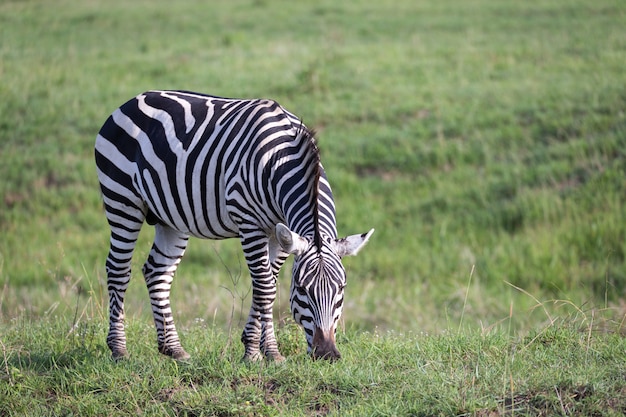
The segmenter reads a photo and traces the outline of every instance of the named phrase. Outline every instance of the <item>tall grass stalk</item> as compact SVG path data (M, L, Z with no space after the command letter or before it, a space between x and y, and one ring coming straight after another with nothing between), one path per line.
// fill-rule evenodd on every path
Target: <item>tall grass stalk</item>
M464 298L463 303L463 307L461 311L461 316L459 322L459 331L461 331L463 322L463 318L465 313L465 310L467 305L467 301L471 284L471 282L475 267L475 265L472 265L468 280L467 287Z

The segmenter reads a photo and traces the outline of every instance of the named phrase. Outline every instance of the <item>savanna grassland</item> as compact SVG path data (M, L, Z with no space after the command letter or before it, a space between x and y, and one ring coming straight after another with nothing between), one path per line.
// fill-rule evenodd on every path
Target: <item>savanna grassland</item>
M6 1L0 2L0 384L0 415L484 415L622 415L626 410L626 20L626 5L620 0L444 1L400 0L301 3L278 0L193 1ZM114 364L106 347L107 303L104 262L108 247L108 229L102 210L93 157L94 136L108 115L129 97L154 88L192 90L224 96L274 98L317 130L323 161L335 195L340 235L377 230L358 257L344 260L349 275L339 343L344 359L334 364L309 361L303 335L290 319L288 307L289 263L281 274L279 298L275 311L280 346L290 359L283 365L241 363L240 331L249 306L249 280L238 241L191 241L174 285L172 303L191 363L178 363L156 355L149 303L140 269L150 247L152 229L145 227L135 257L133 279L127 296L130 360Z

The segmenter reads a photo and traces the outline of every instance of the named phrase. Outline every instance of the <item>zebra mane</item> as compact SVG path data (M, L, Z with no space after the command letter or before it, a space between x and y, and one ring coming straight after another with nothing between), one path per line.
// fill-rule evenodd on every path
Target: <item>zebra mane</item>
M305 141L304 145L308 147L308 154L311 156L313 168L312 200L312 204L314 225L314 243L318 251L321 251L322 240L320 232L319 217L319 184L322 171L321 162L320 151L315 138L316 131L314 130L306 128L301 122L298 134Z

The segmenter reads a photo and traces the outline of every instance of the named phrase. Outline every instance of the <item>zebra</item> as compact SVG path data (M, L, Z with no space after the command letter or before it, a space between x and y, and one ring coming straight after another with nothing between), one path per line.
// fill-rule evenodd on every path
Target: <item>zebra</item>
M170 301L170 290L175 272L184 254L190 237L209 239L239 238L252 282L251 307L241 337L245 349L244 360L285 360L278 348L273 325L273 308L279 271L290 254L294 257L289 299L293 319L304 328L308 353L314 358L337 359L341 356L336 346L335 335L343 306L346 274L340 258L358 253L375 231L337 238L335 207L332 192L321 162L315 136L298 118L273 100L227 98L186 91L151 90L138 95L116 109L100 129L95 142L95 162L106 216L110 229L110 247L106 261L107 287L109 298L109 329L106 342L115 360L128 356L124 326L124 299L131 275L131 259L143 222L155 227L154 242L142 269L150 298L159 352L178 360L186 360L191 357L182 347L174 322Z

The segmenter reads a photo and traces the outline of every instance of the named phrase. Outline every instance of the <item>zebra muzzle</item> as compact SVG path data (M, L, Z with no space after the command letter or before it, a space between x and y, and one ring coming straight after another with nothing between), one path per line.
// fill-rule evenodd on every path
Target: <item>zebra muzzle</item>
M335 335L334 330L327 330L325 331L316 326L314 330L312 355L313 359L337 360L341 358L341 355L336 346L335 341Z

